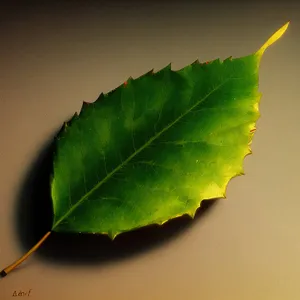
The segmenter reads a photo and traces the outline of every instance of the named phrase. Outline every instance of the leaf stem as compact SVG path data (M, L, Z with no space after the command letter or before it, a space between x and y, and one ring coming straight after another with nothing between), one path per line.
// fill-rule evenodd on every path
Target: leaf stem
M44 235L38 243L34 246L25 254L19 259L7 267L3 269L0 273L0 277L4 277L10 272L13 270L24 261L34 252L36 251L47 238L50 235L51 231L49 231Z

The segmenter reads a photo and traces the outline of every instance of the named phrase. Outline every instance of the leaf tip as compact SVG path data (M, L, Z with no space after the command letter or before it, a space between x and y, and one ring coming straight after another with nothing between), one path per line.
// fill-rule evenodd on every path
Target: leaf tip
M266 49L274 43L279 39L280 39L283 34L284 34L288 27L290 23L290 21L288 21L288 22L275 32L263 45L257 52L256 54L260 56L262 56Z

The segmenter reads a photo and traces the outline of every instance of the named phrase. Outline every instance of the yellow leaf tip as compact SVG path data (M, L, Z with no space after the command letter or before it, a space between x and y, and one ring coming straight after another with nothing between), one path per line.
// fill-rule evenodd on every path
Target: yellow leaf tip
M260 56L265 52L265 50L279 39L280 39L283 34L284 34L288 27L290 23L290 21L288 21L288 22L275 32L263 45L257 52L256 54Z

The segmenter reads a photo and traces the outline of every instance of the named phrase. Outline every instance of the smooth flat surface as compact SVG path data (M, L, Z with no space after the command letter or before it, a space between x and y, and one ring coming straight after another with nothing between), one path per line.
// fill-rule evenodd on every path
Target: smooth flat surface
M240 2L199 4L184 2L171 5L147 2L138 4L134 2L102 4L94 2L82 6L76 0L72 5L62 3L50 6L20 6L16 8L1 7L0 28L1 43L0 52L0 243L0 270L22 255L45 233L48 217L44 216L44 203L47 199L47 171L49 163L42 151L63 123L81 108L82 101L94 101L101 92L108 92L126 80L129 76L136 77L154 68L158 70L172 62L175 70L197 60L204 61L231 56L238 57L254 53L278 29L290 19L291 23L285 35L264 53L260 70L260 90L263 94L260 107L261 115L252 146L253 154L245 159L245 175L232 180L227 188L227 199L218 201L207 212L192 222L179 223L161 234L144 233L142 239L132 239L131 247L124 242L121 247L144 249L122 259L107 258L110 250L107 240L81 239L50 236L43 248L19 268L0 281L0 300L10 299L15 292L31 290L30 299L111 299L150 300L157 299L254 300L300 299L300 260L299 178L299 159L300 105L298 88L300 42L299 37L300 6L293 2ZM31 237L29 224L35 224L31 229L39 233ZM156 239L154 247L140 245L152 245L151 239Z

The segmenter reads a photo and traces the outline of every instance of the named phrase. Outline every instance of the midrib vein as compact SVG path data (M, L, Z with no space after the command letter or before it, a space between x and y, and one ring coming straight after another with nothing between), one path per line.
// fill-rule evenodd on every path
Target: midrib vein
M204 97L198 101L185 112L185 113L181 115L155 135L151 138L131 155L117 167L109 173L108 173L106 177L97 184L77 202L74 206L57 221L52 228L52 230L56 227L67 217L87 198L96 190L102 185L106 182L117 172L121 169L132 159L142 151L146 148L162 134L165 132L184 117L189 113L195 108L203 102L212 94L228 81L233 78L228 78L225 80L211 91Z

